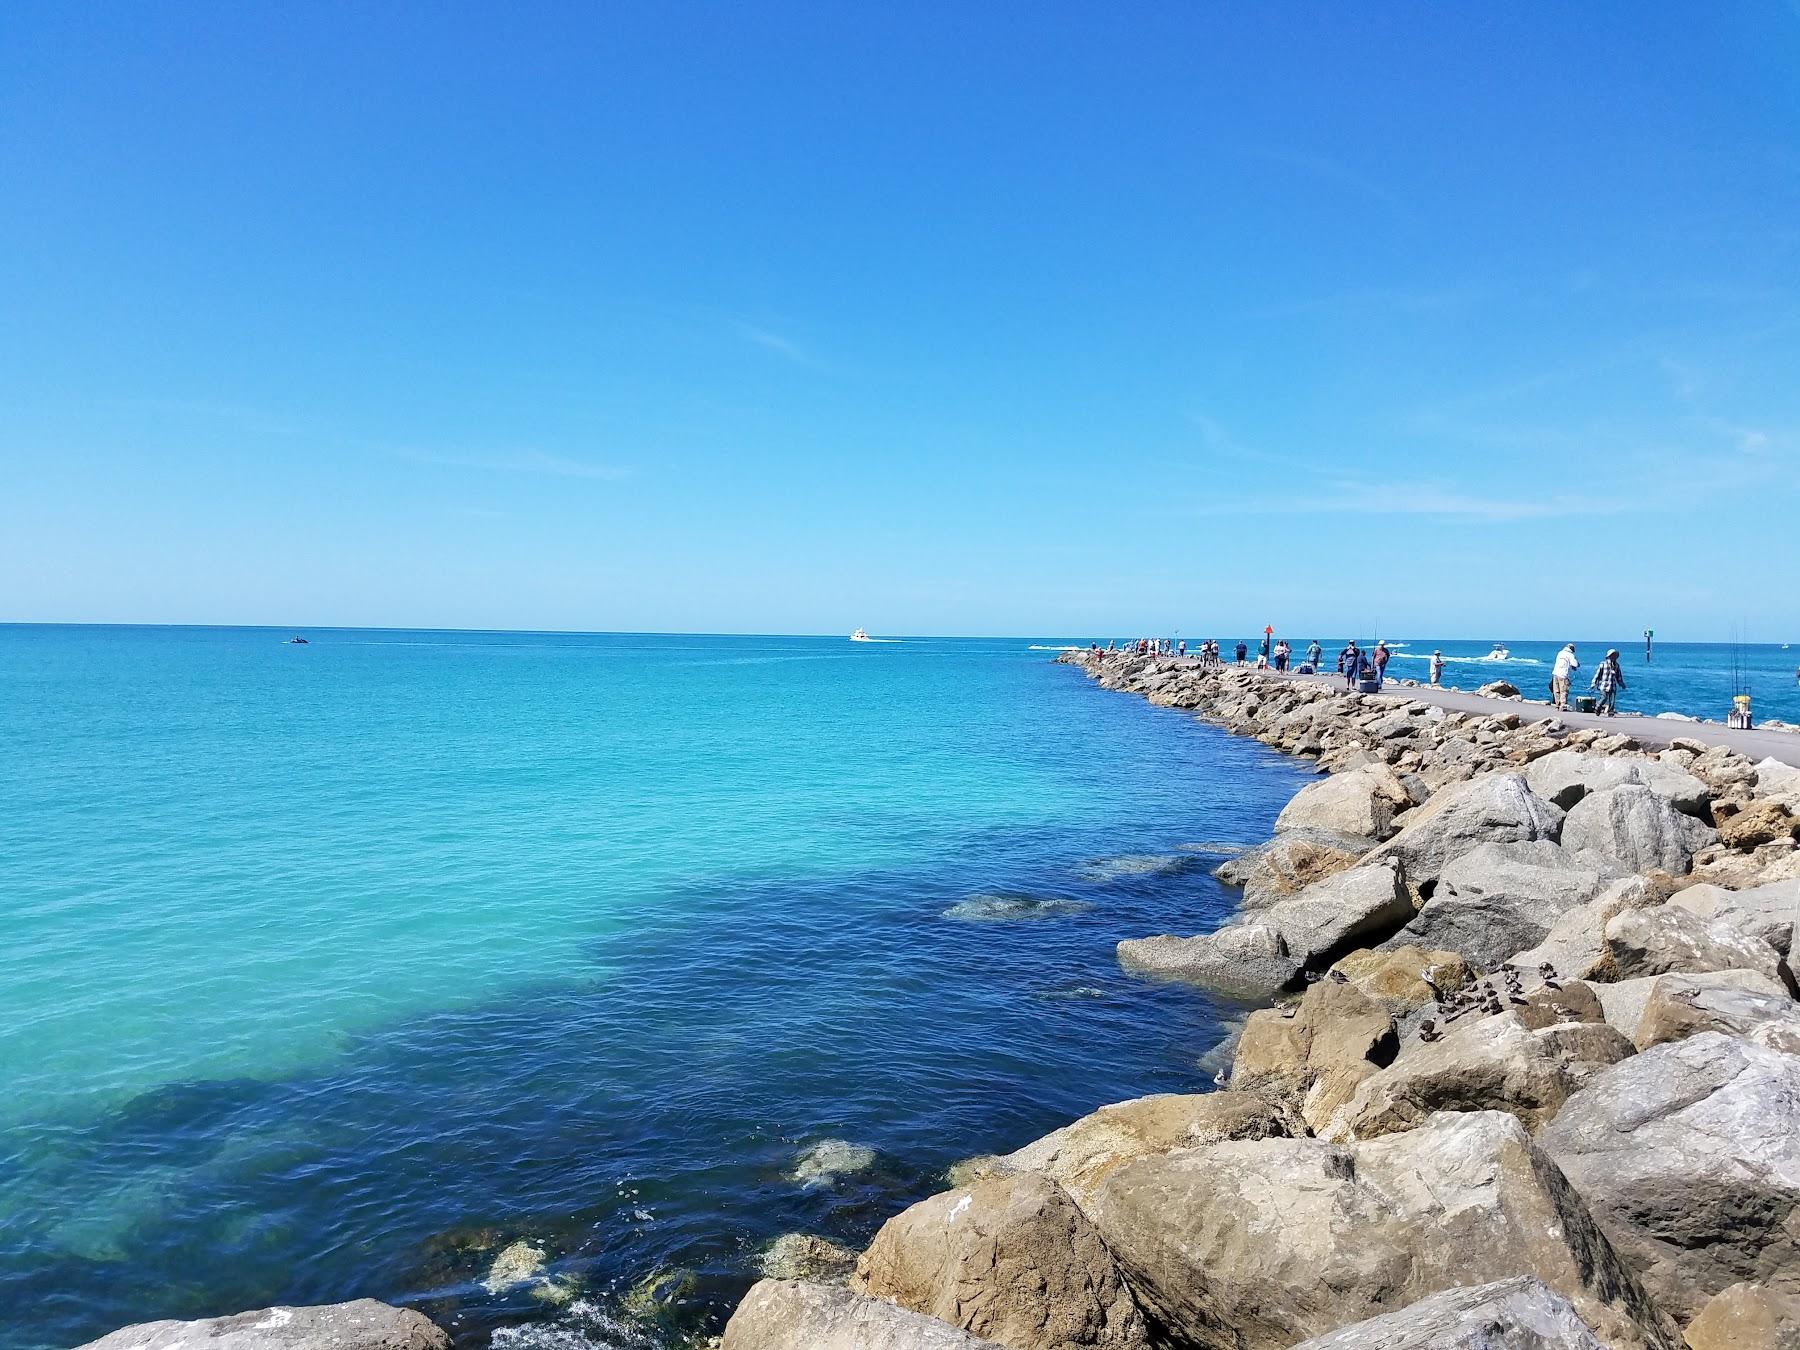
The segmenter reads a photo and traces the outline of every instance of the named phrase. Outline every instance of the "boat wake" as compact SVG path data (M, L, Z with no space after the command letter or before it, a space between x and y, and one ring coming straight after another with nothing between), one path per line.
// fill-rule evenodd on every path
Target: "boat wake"
M1509 664L1524 664L1539 665L1543 663L1538 659L1521 657L1500 658L1485 656L1444 656L1442 659L1446 665L1455 664L1475 664L1486 665ZM1429 654L1406 652L1396 652L1395 659L1409 659L1427 661L1432 659Z

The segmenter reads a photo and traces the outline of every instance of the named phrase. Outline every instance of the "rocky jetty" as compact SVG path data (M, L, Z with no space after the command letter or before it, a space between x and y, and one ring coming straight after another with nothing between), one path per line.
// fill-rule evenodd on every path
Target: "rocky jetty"
M1061 657L1099 681L1316 761L1323 773L1281 812L1272 842L1228 860L1215 875L1244 892L1240 914L1218 930L1121 937L1122 966L1252 1004L1221 1092L1148 1097L1105 1107L1011 1154L958 1166L952 1187L890 1219L859 1259L850 1286L766 1280L752 1289L725 1332L728 1350L937 1345L1043 1350L1151 1346L1237 1350L1480 1347L1794 1347L1800 1318L1800 1008L1788 959L1800 902L1800 770L1677 736L1660 747L1542 717L1513 701L1480 715L1192 661L1082 652Z

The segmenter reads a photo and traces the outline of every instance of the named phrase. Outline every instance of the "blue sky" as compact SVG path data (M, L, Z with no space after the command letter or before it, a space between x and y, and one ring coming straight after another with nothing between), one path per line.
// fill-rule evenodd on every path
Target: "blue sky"
M1279 627L1482 637L1632 632L1800 640L1800 9L1791 4L1373 5L1080 4L44 5L14 1L0 29L0 619L729 631L1066 634Z

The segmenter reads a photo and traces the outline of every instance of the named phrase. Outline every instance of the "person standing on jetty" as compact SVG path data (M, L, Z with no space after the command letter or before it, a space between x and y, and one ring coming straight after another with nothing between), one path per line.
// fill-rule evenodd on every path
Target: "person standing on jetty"
M1558 710L1567 711L1571 678L1580 665L1576 655L1575 645L1571 642L1558 652L1552 670L1551 685L1553 706Z
M1339 655L1339 667L1345 677L1345 687L1348 692L1354 690L1360 678L1365 659L1353 638Z
M1391 658L1391 653L1383 640L1378 640L1373 654L1372 665L1378 690L1385 683L1385 672Z
M1601 715L1616 716L1616 701L1617 691L1625 686L1618 650L1612 648L1597 666L1590 686L1598 693L1597 710Z
M1235 646L1235 654L1236 664L1242 667L1246 662L1248 649L1247 645L1243 640L1239 640Z
M1323 650L1321 645L1316 638L1309 644L1305 654L1307 663L1311 665L1316 674L1322 656Z
M1430 661L1429 672L1429 683L1433 686L1440 686L1444 661L1440 650L1434 650Z

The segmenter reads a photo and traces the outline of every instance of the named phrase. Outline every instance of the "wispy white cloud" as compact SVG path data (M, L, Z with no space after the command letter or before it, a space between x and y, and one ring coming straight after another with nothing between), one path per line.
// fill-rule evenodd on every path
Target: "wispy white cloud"
M467 453L417 449L403 449L395 452L401 457L415 463L509 473L530 474L600 481L618 481L632 476L630 470L530 449L492 453Z
M1489 496L1429 482L1340 480L1321 491L1300 492L1289 496L1246 496L1210 500L1189 513L1207 516L1301 515L1345 515L1433 517L1478 522L1503 523L1559 517L1619 514L1635 508L1633 503L1623 498L1604 498L1567 494L1527 497Z
M740 334L745 340L759 347L777 354L797 364L812 365L813 361L809 355L800 345L778 333L758 326L740 322L737 326Z

